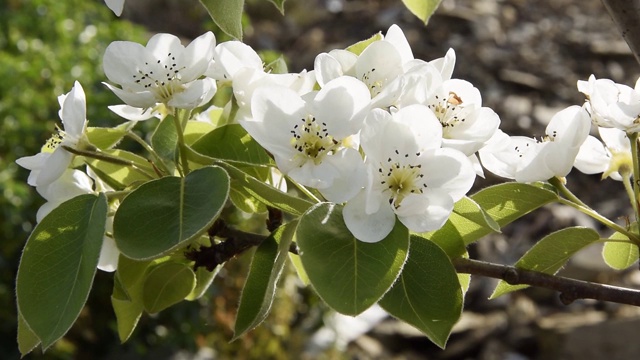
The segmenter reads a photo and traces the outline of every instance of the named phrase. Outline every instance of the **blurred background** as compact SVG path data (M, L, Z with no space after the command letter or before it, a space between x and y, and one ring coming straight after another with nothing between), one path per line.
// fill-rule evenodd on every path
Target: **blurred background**
M475 277L466 298L465 312L453 333L446 350L440 350L417 331L373 309L362 322L333 315L309 289L301 287L290 268L282 278L274 308L263 325L231 344L233 321L250 254L228 262L205 297L196 302L183 302L153 317L144 316L129 342L119 344L109 298L113 284L111 275L99 272L85 310L67 336L42 355L38 349L27 359L425 359L628 359L640 356L640 344L635 340L640 324L640 311L635 307L579 300L568 306L561 305L555 292L532 288L488 302L495 281ZM552 115L566 106L583 103L585 97L576 90L576 81L592 74L632 86L640 74L639 67L599 0L445 0L426 28L396 0L286 0L284 17L265 0L246 0L245 41L268 58L282 52L292 72L312 68L317 53L345 47L397 23L404 31L417 58L429 60L443 56L449 47L456 49L457 61L454 77L470 81L482 92L484 103L501 115L503 131L513 135L541 136ZM127 0L122 18L116 18L100 0L0 0L0 328L0 359L17 359L14 281L22 247L35 222L35 212L43 201L26 183L28 172L15 165L15 158L36 154L59 122L57 96L68 91L78 79L87 93L88 118L92 126L116 125L121 121L105 107L120 101L103 86L102 55L110 41L125 40L143 42L156 32L170 32L188 40L213 29L219 42L229 39L218 31L197 0ZM471 257L512 265L536 240L559 228L571 225L597 226L588 217L559 206L549 206L470 247ZM604 215L622 222L630 212L620 183L574 172L569 177L568 187ZM639 288L640 278L637 268L615 273L602 264L597 247L590 247L570 262L561 274L577 278ZM478 188L499 181L489 176L477 183Z

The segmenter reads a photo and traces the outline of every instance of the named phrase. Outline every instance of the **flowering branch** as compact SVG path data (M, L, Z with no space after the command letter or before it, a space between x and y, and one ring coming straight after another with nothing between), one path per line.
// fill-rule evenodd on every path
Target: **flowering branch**
M461 258L452 261L458 273L465 273L500 279L501 279L512 285L525 284L555 290L560 292L560 299L563 304L567 305L578 299L591 299L640 306L640 290L624 288L602 284L583 281L538 272L530 270L521 269L511 266L495 264L476 260Z
M617 26L620 32L632 51L637 61L640 62L640 0L602 0L602 2Z

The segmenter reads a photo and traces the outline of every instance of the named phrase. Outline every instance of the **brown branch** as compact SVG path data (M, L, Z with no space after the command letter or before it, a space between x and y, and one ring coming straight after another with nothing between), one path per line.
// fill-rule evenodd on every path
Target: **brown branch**
M640 0L602 0L602 2L617 26L622 36L629 46L639 64L640 62Z
M640 306L640 290L631 289L583 281L518 268L511 266L501 265L463 258L459 258L452 261L458 273L465 273L500 279L501 279L512 285L518 285L523 284L555 290L560 292L560 298L563 304L567 305L578 299L591 299Z

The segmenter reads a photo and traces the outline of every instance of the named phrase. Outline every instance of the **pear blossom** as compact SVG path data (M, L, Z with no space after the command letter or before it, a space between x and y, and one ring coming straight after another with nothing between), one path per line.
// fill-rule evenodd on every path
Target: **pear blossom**
M592 136L589 136L580 148L574 164L577 169L582 172L588 174L602 173L602 179L609 177L615 180L622 181L622 176L630 176L633 170L631 147L630 141L627 135L624 131L614 128L605 128L599 127L598 132L603 142Z
M590 110L593 122L598 126L602 127L617 128L629 132L635 132L640 131L640 79L636 82L635 89L625 85L616 83L608 79L597 79L592 74L587 81L578 81L578 90L586 95Z
M164 104L170 107L191 109L210 101L217 89L215 81L209 77L201 78L204 74L213 58L215 43L215 37L212 32L208 32L195 39L186 47L181 44L179 38L170 34L156 34L148 42L146 47L137 43L126 41L114 41L106 49L103 61L104 73L110 81L121 86L121 88L105 83L106 86L128 105L142 109L152 108L158 104Z
M49 139L38 154L17 159L15 163L31 171L27 183L32 186L44 187L50 184L60 177L70 165L74 155L62 147L81 148L87 146L86 129L87 125L86 114L86 100L84 91L81 85L76 81L70 92L59 96L58 101L60 105L60 109L58 113L63 125L62 129L58 128L56 133Z
M105 0L106 5L113 11L115 15L120 16L122 13L124 5L125 0Z
M244 68L254 69L264 73L263 64L262 60L253 48L239 41L227 41L217 45L214 50L213 60L210 64L205 74L214 79L222 81L232 81L238 71Z
M545 181L553 177L564 177L570 172L580 148L588 136L591 124L588 112L582 107L573 105L564 109L554 115L546 128L546 136L541 140L520 136L512 136L507 139L503 132L498 133L490 140L488 145L479 151L483 167L493 173L503 177L514 179L519 182L526 182Z
M393 228L397 217L410 231L423 232L439 229L447 220L453 208L454 203L463 197L470 189L475 179L475 172L472 165L464 154L454 149L442 148L442 127L433 113L425 105L415 104L390 113L380 109L373 109L367 118L361 134L361 144L366 156L368 181L365 187L351 200L344 206L343 215L345 224L356 238L365 242L377 242L385 238Z
M345 202L357 193L363 185L365 180L364 163L359 153L356 135L360 130L370 101L369 92L362 83L353 78L344 76L331 81L320 91L301 96L289 88L280 86L264 86L255 90L251 101L252 119L238 121L249 134L274 156L277 165L281 172L303 185L316 188L329 200L335 202Z

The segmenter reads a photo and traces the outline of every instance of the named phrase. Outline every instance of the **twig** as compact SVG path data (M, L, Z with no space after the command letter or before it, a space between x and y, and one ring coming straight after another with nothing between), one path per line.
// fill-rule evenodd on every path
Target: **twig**
M500 279L501 279L512 285L525 284L555 290L560 292L560 299L563 304L567 305L578 299L591 299L640 306L640 290L624 288L602 284L583 281L518 268L511 266L501 265L463 258L453 260L454 265L458 273L465 273Z
M622 36L629 46L639 64L640 62L640 0L602 0L602 2L617 26Z

